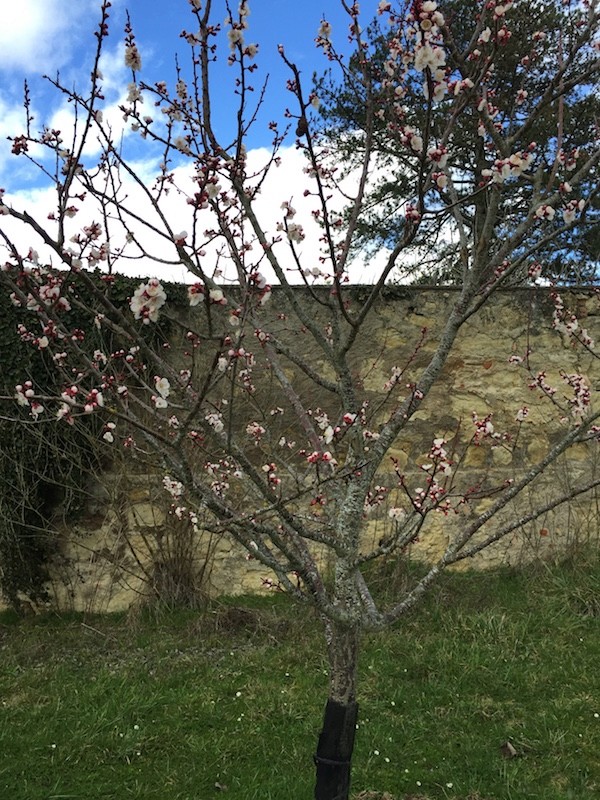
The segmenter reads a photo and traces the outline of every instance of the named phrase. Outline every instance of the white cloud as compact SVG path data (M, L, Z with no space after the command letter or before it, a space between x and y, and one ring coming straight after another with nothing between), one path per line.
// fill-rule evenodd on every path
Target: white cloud
M72 35L83 20L88 26L93 16L89 13L99 8L99 0L78 0L78 2L65 2L65 0L19 0L15 2L5 0L0 5L0 69L13 69L30 72L51 72L61 67L69 58L73 44Z
M330 265L319 260L323 252L322 229L315 223L312 211L319 206L314 196L305 196L305 190L315 188L304 171L306 162L301 152L294 147L281 149L280 167L273 167L254 203L254 210L269 240L281 235L282 241L274 246L274 251L291 282L296 283L300 280L285 234L277 231L277 224L283 220L282 201L290 202L297 211L294 221L304 226L306 238L296 246L302 269L320 268L325 272L330 272ZM173 243L166 237L152 231L151 226L164 230L141 187L123 173L120 190L126 206L139 216L140 220L129 218L130 229L151 257L141 257L134 243L125 249L125 256L117 262L116 271L129 275L154 276L164 280L193 282L197 279L179 263ZM178 187L162 197L161 210L175 232L186 230L191 234L193 226L193 209L185 200L194 190L190 165L184 164L174 169L174 185ZM56 202L53 189L6 194L6 202L18 209L25 209L44 225ZM13 236L18 247L25 251L31 246L39 250L42 259L49 257L40 241L8 217L0 217L2 227ZM383 251L367 265L358 259L348 272L353 283L373 283L387 253ZM82 204L74 203L82 209L74 218L67 221L67 238L92 221L101 219L99 209L88 200ZM215 243L204 246L203 267L209 275L218 264L227 280L234 280L235 274L231 267L227 268L228 259L219 258ZM258 244L247 255L248 261L260 270L270 282L275 283L276 279ZM157 174L157 162L139 161L134 165L136 173L146 186L151 186ZM269 151L265 148L248 151L248 173L268 161ZM202 239L204 229L217 227L210 210L199 212L198 235ZM110 236L113 248L124 243L124 233L114 221ZM352 194L352 178L348 178L344 188ZM342 201L338 199L332 207L341 209ZM50 260L56 263L56 256Z

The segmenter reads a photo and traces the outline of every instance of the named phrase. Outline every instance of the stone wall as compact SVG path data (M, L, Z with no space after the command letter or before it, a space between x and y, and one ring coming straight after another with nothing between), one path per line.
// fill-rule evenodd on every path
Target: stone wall
M546 289L516 289L497 293L489 304L466 324L438 382L417 414L408 436L397 443L391 454L413 484L424 475L418 466L426 459L433 437L450 434L464 444L473 433L472 413L482 418L491 413L496 432L511 431L511 440L498 439L494 446L470 446L464 453L460 478L462 488L509 478L540 460L562 428L553 406L527 387L529 379L522 368L508 364L511 356L523 356L529 351L533 372L544 370L549 384L564 385L560 372L582 372L596 392L600 387L599 361L583 348L576 348L552 327L552 303ZM184 540L184 558L201 568L210 554L203 587L212 594L251 592L263 589L266 571L258 562L248 561L240 547L226 537L191 540L168 513L168 501L157 477L140 463L133 470L118 466L91 481L87 512L73 525L62 526L64 566L55 566L53 588L58 605L93 610L116 610L129 606L136 597L153 591L149 563L171 558L176 537ZM364 391L375 399L390 376L392 367L412 359L405 381L419 370L437 344L437 333L455 293L449 289L390 289L373 314L369 326L357 348L356 367L364 375ZM554 553L569 545L598 541L600 499L597 493L548 514L480 554L469 566L488 567ZM504 518L525 512L532 502L554 497L557 491L586 478L599 467L595 448L579 445L536 482L533 490L505 510ZM411 557L430 560L436 557L472 512L481 512L492 500L475 496L463 515L431 515L428 536L412 545ZM595 341L600 341L600 304L597 292L582 290L563 294L566 302ZM381 537L387 518L385 506L368 521L367 535L376 541ZM515 421L515 413L526 404L530 414L520 426Z

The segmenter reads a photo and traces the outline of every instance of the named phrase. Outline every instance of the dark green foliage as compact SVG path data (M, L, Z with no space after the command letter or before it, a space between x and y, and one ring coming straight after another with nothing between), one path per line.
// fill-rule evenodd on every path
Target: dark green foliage
M437 143L448 120L448 99L432 105L423 97L423 76L412 74L400 102L383 87L389 35L386 27L375 20L365 35L372 87L361 78L364 65L354 58L342 84L327 75L315 79L316 91L322 102L319 116L313 122L324 144L331 145L337 167L348 172L359 165L364 154L368 104L373 104L375 167L378 176L370 192L366 212L360 219L355 250L370 255L398 240L404 228L404 203L415 201L415 186L424 167L399 141L394 106L403 105L402 123L422 132L426 150ZM539 1L516 3L507 16L512 36L497 59L490 94L499 113L495 119L505 135L516 135L511 152L525 151L531 142L536 142L536 167L549 177L558 148L560 127L562 148L567 154L579 148L585 155L594 144L600 103L592 81L581 81L575 89L565 91L562 101L557 98L526 127L522 122L537 106L557 66L578 33L561 3ZM600 255L597 171L592 171L576 196L590 198L582 219L549 245L541 247L536 257L544 266L543 276L568 284L592 284L600 279ZM472 202L464 208L464 217L471 239L475 238L489 199L489 191L478 192L481 170L491 166L496 155L487 153L477 132L479 114L476 88L465 96L466 102L454 121L448 147L457 195L461 200L472 194ZM415 245L421 246L419 262L401 266L403 278L423 284L455 283L460 279L459 246L448 237L449 215L442 210L452 199L432 192L427 197L430 214L424 217ZM455 52L448 52L448 66L454 79L475 73L476 66L462 60L482 6L477 0L450 0L438 4L455 35ZM495 231L491 253L501 244L503 231L511 231L525 216L535 190L532 178L528 175L509 181L508 190L501 189L502 227ZM584 73L595 56L590 49L583 51L563 79L566 86L576 69ZM532 50L536 30L544 34L542 53L525 67L521 59ZM519 90L528 93L521 103L515 102ZM550 187L556 191L561 178L558 173ZM526 281L526 269L516 279ZM557 212L555 226L563 223Z
M58 555L56 525L63 518L73 519L84 503L90 475L100 470L107 452L101 447L100 435L103 423L102 414L77 418L73 425L57 422L54 416L55 404L48 403L48 412L35 421L15 402L13 408L4 403L0 431L0 594L18 609L22 594L34 601L44 601L48 560ZM26 322L33 331L40 326L34 315L13 306L0 276L0 395L13 396L16 385L32 379L38 391L49 396L57 396L68 377L58 369L44 351L37 349L17 335L17 324ZM95 348L118 347L117 340L102 340L93 323L93 314L100 304L75 276L70 297L85 300L63 316L68 330L80 329L86 335L81 346L91 353ZM97 274L93 282L100 292L109 294L116 309L124 308L140 280L117 276L107 285ZM166 319L159 330L156 326L144 326L144 339L151 345L163 344L168 324ZM186 288L169 286L171 296L183 296Z
M17 608L21 607L18 595L25 595L34 601L44 601L48 560L56 554L56 536L54 524L59 507L64 515L74 515L83 502L86 477L90 470L98 466L98 457L94 447L94 438L99 426L97 420L86 420L74 426L58 425L54 419L36 423L30 418L24 425L25 413L20 414L16 401L13 409L3 406L5 415L0 426L0 593ZM13 395L16 385L34 376L36 384L50 395L57 386L57 375L44 353L21 340L15 329L21 316L4 291L0 295L0 347L2 355L0 378L0 395ZM24 419L11 420L10 416L23 416Z

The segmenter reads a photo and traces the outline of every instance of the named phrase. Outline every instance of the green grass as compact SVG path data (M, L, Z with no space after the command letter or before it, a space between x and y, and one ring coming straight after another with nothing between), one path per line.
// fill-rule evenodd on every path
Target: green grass
M322 634L315 619L278 596L225 603L204 614L178 613L121 617L44 616L20 621L8 612L0 616L0 797L15 800L97 799L186 800L300 800L312 798L313 767L311 763L327 688ZM448 575L423 606L388 633L366 638L361 662L360 719L355 753L353 787L356 797L401 800L588 800L600 797L600 565L566 566L536 572ZM517 756L506 759L500 748L510 740Z

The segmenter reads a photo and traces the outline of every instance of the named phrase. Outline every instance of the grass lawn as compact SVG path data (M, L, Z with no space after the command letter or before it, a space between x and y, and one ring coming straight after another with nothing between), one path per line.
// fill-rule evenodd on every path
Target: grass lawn
M312 614L276 597L224 601L203 614L182 612L95 617L53 614L21 620L8 612L0 615L0 797L9 800L111 799L170 800L311 800L314 750L327 690L326 665L320 627ZM596 563L531 571L448 575L422 606L388 633L366 638L361 662L360 719L355 753L353 791L360 800L592 800L600 798L600 564Z

